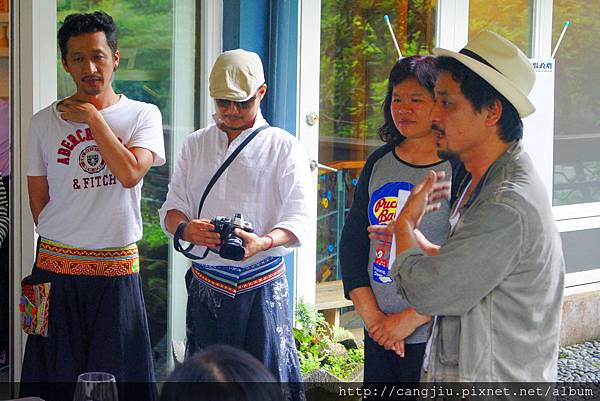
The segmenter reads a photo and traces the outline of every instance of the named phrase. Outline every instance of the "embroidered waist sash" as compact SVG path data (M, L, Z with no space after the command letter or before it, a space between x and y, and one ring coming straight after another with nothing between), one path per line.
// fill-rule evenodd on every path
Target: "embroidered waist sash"
M134 274L139 272L139 257L137 245L134 244L123 247L106 248L97 250L81 249L46 239L42 238L39 244L38 253L36 264L38 268L60 274L94 276L122 276Z
M282 257L268 257L252 265L244 267L224 266L216 266L206 265L195 262L192 263L192 272L196 278L217 291L233 298L238 293L246 292L263 286L279 277L285 273L285 265Z

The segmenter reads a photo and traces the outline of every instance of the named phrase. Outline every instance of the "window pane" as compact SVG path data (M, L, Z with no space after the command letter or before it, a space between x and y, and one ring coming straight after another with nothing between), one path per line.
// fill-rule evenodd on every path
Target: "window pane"
M526 54L531 57L531 36L533 0L514 0L500 1L478 0L469 0L469 38L484 29L491 30L505 37L515 44Z
M172 0L122 0L118 2L100 2L94 7L94 2L70 0L57 0L57 17L60 24L68 14L103 10L114 18L118 31L118 46L121 58L113 83L116 92L125 94L128 98L154 104L159 107L162 115L166 155L170 154L170 140L172 129L171 102L173 96L171 92L171 79L173 71L171 52L171 45L173 37L173 17ZM167 343L168 319L168 240L161 230L159 223L158 210L165 199L169 180L169 170L172 160L168 160L166 165L151 168L143 182L141 207L144 233L142 240L138 242L140 253L140 270L147 313L152 347L154 352L156 374L158 381L165 378L167 363L167 354L171 348ZM59 53L58 58L58 98L68 97L75 92L75 86L70 76L63 70Z
M566 232L561 233L561 237L567 273L582 272L600 268L600 248L596 246L590 246L590 244L600 244L600 229L588 229L582 230Z
M339 171L320 170L318 202L317 281L339 280L337 249L345 214L351 204L359 173L368 155L375 149L383 144L378 135L378 128L383 122L382 105L385 97L388 73L398 58L384 15L388 15L403 55L429 54L434 46L435 30L435 0L392 0L375 2L338 0L322 0L320 65L319 154L320 163L333 167Z
M339 280L338 244L346 213L350 208L360 172L368 155L383 144L376 132L383 122L382 106L387 87L387 77L398 56L388 28L382 16L388 15L403 56L412 56L418 54L429 54L435 45L435 14L436 0L394 0L370 2L357 0L321 0L321 59L319 121L319 162L337 170L319 169L318 191L317 242L317 282ZM340 321L342 326L352 330L358 338L362 338L363 323L353 308L342 308Z
M555 109L555 123L554 182L553 205L575 204L600 201L600 91L600 73L596 64L600 57L600 48L598 44L598 32L600 32L600 3L596 1L588 2L577 2L565 0L554 0L553 14L552 45L554 49L566 20L570 20L570 25L556 54Z
M398 56L383 17L388 14L403 55L429 54L433 46L435 17L434 8L435 2L422 0L406 1L408 0L376 2L376 6L371 6L372 2L336 0L323 0L321 24L320 125L320 139L319 156L322 163L344 160L363 160L373 149L381 144L377 134L377 129L383 121L381 108L385 95L387 77Z

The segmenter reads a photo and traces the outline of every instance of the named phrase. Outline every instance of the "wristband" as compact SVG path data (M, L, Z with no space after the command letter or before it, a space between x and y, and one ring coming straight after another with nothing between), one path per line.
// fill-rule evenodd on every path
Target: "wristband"
M269 250L273 247L274 240L273 237L272 237L268 234L266 234L265 237L268 237L270 239L270 243L268 248L266 249Z
M178 226L175 232L174 237L174 247L177 251L181 252L183 251L183 247L181 245L180 240L182 240L184 230L188 224L188 222L183 222L178 225Z
M188 258L194 260L200 260L206 258L207 255L210 249L208 247L205 251L203 256L197 256L191 253L191 250L196 246L190 242L187 248L184 249L180 241L182 240L183 234L185 229L190 222L183 222L178 225L174 235L173 245L175 250L181 253Z

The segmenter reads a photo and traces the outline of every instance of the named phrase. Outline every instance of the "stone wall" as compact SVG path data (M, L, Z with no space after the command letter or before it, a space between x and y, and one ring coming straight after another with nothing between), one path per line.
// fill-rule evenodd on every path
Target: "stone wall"
M593 340L600 339L600 290L565 295L563 307L563 312L561 332L561 346L569 345Z

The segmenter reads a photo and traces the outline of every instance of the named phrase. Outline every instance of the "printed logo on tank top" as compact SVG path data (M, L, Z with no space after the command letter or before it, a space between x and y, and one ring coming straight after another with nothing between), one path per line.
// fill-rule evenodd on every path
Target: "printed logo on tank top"
M79 168L93 176L81 178L73 178L72 185L73 190L90 189L114 185L118 184L115 176L111 174L98 174L104 170L106 166L98 147L95 142L90 127L83 129L78 129L73 133L66 135L57 148L57 156L56 163L71 166L71 156L76 157L76 161ZM77 153L78 145L87 143L85 142L91 142ZM122 139L118 137L119 142L123 143Z
M392 182L384 185L372 193L370 200L368 210L369 221L371 225L378 224L382 224L386 225L390 222L394 220L398 207L402 207L414 185L407 182ZM389 258L390 246L380 241L375 248L375 260L373 263L373 280L378 283L385 284L389 284L394 281L389 275L389 268L388 264ZM398 205L399 198L402 204Z

